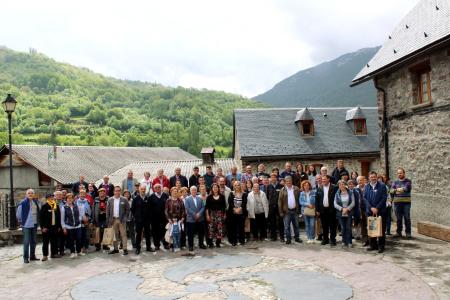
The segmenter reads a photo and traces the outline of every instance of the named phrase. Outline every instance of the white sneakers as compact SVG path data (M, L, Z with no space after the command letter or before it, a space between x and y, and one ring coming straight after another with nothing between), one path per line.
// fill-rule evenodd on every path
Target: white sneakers
M315 240L313 239L308 239L307 242L307 244L315 244Z
M70 256L71 259L73 259L77 257L76 253L71 253Z

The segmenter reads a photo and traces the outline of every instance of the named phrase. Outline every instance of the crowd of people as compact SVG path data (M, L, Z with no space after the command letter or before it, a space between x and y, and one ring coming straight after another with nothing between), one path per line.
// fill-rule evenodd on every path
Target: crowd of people
M352 247L354 240L359 240L370 251L385 252L385 235L390 235L392 207L397 217L397 237L401 237L404 222L406 237L411 238L411 181L405 177L405 169L397 168L398 179L392 182L383 175L372 171L367 178L354 171L348 173L342 160L338 160L336 168L329 175L327 167L322 167L317 175L314 166L305 167L298 162L294 171L290 162L285 163L285 169L281 172L275 167L268 174L263 163L259 165L256 174L249 165L241 175L235 166L225 175L220 167L213 173L211 166L207 166L205 174L201 175L198 167L194 167L192 175L188 178L181 174L181 169L176 167L174 176L168 178L161 168L153 179L150 172L145 172L142 179L136 178L131 169L119 185L112 185L106 175L98 186L86 182L82 175L69 191L59 185L54 193L46 195L46 202L40 202L32 189L27 190L25 199L20 202L16 213L17 219L23 230L23 258L25 263L38 259L35 254L37 229L41 229L43 242L42 249L43 261L53 258L60 258L70 251L70 258L87 255L92 242L92 228L99 233L94 245L96 251L103 250L112 255L122 250L123 256L128 254L128 237L137 256L141 253L142 240L145 239L146 251L152 252L164 249L176 252L183 250L194 251L194 236L197 235L198 249L221 247L225 238L231 246L244 245L247 241L279 240L285 244L303 243L300 232L300 219L305 226L306 243L336 246L338 230L342 238L342 248ZM367 219L371 216L381 216L382 234L377 238L368 238ZM115 237L113 243L103 244L105 229L112 230Z

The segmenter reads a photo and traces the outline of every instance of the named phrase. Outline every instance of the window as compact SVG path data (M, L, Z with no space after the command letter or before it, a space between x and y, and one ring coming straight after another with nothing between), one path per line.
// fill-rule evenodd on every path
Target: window
M431 71L430 64L429 60L425 60L414 65L409 68L409 71L413 74L411 74L413 90L413 105L429 104L432 102L431 95Z
M418 73L418 87L416 104L431 103L431 84L430 75L430 71L429 69Z
M366 121L365 119L355 119L354 122L355 135L365 135L367 134Z
M47 175L43 173L40 171L38 171L38 174L39 186L50 186L51 184L51 178Z
M301 133L302 135L313 136L314 134L314 126L313 121L305 120L306 121L301 121Z

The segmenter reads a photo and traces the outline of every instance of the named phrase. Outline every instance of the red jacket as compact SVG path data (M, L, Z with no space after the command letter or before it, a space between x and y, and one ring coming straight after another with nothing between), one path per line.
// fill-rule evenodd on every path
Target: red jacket
M164 175L163 174L162 183L159 177L155 177L152 182L152 188L155 193L155 188L154 190L155 184L160 184L162 187L163 188L165 187L170 188L170 183L168 178Z

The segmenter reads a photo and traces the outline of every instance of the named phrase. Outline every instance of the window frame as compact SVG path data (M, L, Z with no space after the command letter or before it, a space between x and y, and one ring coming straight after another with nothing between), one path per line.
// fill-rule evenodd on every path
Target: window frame
M366 119L362 118L360 119L354 119L354 134L357 135L367 135L367 126ZM356 129L358 128L357 124L362 124L362 126L361 130Z
M417 72L417 83L418 87L417 88L417 92L416 105L432 103L431 90L431 74L430 76L431 70L428 68ZM424 101L423 85L424 85L423 79L423 75L425 75L426 79L427 93L428 101Z
M312 120L304 120L302 121L301 122L301 134L304 136L314 136L314 121ZM304 128L305 125L309 125L310 130L309 133L305 133Z

